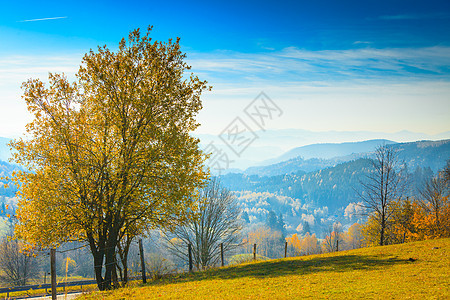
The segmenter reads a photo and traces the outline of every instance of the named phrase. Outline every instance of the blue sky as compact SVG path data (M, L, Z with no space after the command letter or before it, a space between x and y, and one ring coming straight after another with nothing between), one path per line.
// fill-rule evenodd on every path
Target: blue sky
M345 131L360 130L392 132L406 130L434 134L450 130L450 1L333 1L225 1L221 2L153 1L20 1L3 1L0 10L0 136L16 136L23 132L23 125L30 119L21 98L20 83L31 77L46 78L48 71L63 72L71 76L77 71L82 55L90 49L105 44L113 49L131 29L153 25L153 37L159 40L180 37L182 46L195 73L213 85L213 91L204 95L204 109L198 117L202 125L200 132L216 134L228 125L262 90L272 98L284 112L282 117L267 125L272 129L298 128L316 131L339 130Z

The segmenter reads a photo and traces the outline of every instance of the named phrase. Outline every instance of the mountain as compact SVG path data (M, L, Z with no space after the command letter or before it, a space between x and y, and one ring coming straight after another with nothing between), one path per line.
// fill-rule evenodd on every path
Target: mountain
M423 168L427 167L431 168L434 173L442 168L450 157L450 140L432 141L423 141L404 143L396 143L385 140L372 140L363 142L334 144L318 144L301 147L292 150L281 157L288 157L300 153L306 156L319 157L306 159L301 155L284 161L264 166L252 167L246 169L244 173L250 175L269 176L273 176L294 173L299 171L306 172L312 172L336 165L345 162L351 161L360 158L372 158L375 148L381 144L385 144L395 149L401 161L405 161L409 169L413 170L419 167ZM327 159L323 157L335 155L333 154L344 154L344 156L338 156Z
M407 143L399 143L390 146L397 151L398 157L400 160L405 162L410 170L414 170L418 167L423 168L429 167L434 173L442 169L450 158L450 139L445 140L435 141L422 141Z
M435 140L450 139L450 131L434 135L406 131L402 131L393 133L362 131L312 131L300 129L268 129L263 131L263 130L254 131L256 138L238 155L232 151L226 143L223 133L218 132L217 135L209 134L194 134L201 140L201 149L205 149L212 143L222 153L226 154L230 160L229 168L235 168L243 170L250 167L271 164L283 161L288 159L288 156L277 160L271 160L295 148L314 144L335 143L340 143L344 142L351 143L372 140L383 140L401 142L411 142L421 140ZM337 153L333 154L331 152L326 156L317 158L330 158L330 155L346 155ZM308 152L297 154L302 156L303 154L305 159L310 158ZM289 157L294 158L295 154ZM357 150L348 150L354 152Z
M252 222L263 222L270 211L274 211L277 215L282 214L289 232L293 232L303 224L307 222L314 232L319 233L324 231L328 225L337 220L344 224L357 221L349 215L347 210L355 209L354 203L361 201L357 194L361 187L361 182L370 171L372 166L370 158L375 154L373 150L368 152L354 153L349 155L327 159L310 158L306 159L299 157L268 166L247 169L243 174L227 174L219 177L222 185L235 193L244 209ZM410 181L404 196L417 195L417 191L421 188L425 180L443 168L450 157L450 139L439 141L422 141L406 143L399 143L387 145L396 150L399 160L406 163Z
M377 139L375 140L371 140L359 142L332 143L314 144L295 148L274 159L266 161L266 164L270 163L271 164L280 162L288 160L293 158L300 157L307 159L313 158L326 159L330 159L336 157L340 157L349 155L357 153L367 152L371 152L378 146L384 144L392 144L397 143L392 141L383 139Z
M355 190L358 186L360 179L367 173L371 166L370 160L366 159L359 159L354 161L342 163L335 166L308 173L300 171L295 173L273 176L263 176L240 174L228 174L220 177L221 183L230 190L240 192L246 191L259 192L267 192L282 196L290 197L300 199L302 203L312 203L318 207L326 206L332 211L347 206L350 202L355 201Z
M260 166L247 168L244 173L248 175L271 176L281 175L285 174L289 174L301 171L306 172L311 172L319 170L336 165L339 162L344 162L337 159L322 159L318 158L304 159L301 156L284 161L266 166Z

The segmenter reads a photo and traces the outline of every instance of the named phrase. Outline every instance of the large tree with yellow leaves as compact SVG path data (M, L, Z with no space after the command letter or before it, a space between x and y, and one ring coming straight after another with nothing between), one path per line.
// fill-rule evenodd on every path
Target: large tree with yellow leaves
M34 114L34 120L26 126L28 137L14 141L11 145L15 149L14 160L25 167L28 171L15 174L20 196L16 234L34 247L54 247L64 242L73 240L84 241L88 244L93 255L97 283L101 290L110 289L115 270L115 258L118 245L124 237L146 228L158 225L169 227L183 221L186 217L185 211L194 209L196 190L204 184L206 177L202 165L205 158L198 146L199 140L189 135L198 125L194 118L201 108L200 94L208 87L194 75L185 73L191 68L184 62L185 55L180 51L179 40L164 43L151 40L150 27L145 35L141 35L139 30L132 31L127 39L122 39L116 52L111 51L105 46L85 54L75 82L71 84L64 75L49 74L49 87L39 80L31 79L23 84L24 98L30 112Z

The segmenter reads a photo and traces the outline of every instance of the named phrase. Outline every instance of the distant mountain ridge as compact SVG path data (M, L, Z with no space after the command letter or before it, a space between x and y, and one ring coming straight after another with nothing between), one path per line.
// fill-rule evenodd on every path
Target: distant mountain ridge
M398 158L406 163L411 172L418 167L423 168L429 167L434 173L442 169L450 158L450 138L445 140L435 141L421 141L405 143L399 143L390 146L397 150Z
M376 139L359 142L329 143L322 143L309 145L295 148L274 159L265 162L275 163L285 161L294 158L301 157L304 159L316 158L323 159L328 159L345 156L357 153L367 152L372 151L378 146L384 144L393 144L397 142L384 139Z
M299 171L308 173L335 166L342 163L362 158L372 158L375 148L380 145L385 144L396 149L400 160L405 161L410 169L429 167L435 172L442 168L450 157L450 140L432 141L422 141L403 143L397 143L385 140L371 140L371 141L351 143L331 144L318 144L296 148L283 155L280 157L288 157L300 153L312 155L312 150L316 150L317 156L313 158L306 159L301 156L294 157L287 160L265 166L251 167L243 172L248 175L273 176L294 173ZM332 157L328 159L318 157L340 153L347 155Z
M314 233L322 232L331 224L336 221L344 223L357 221L351 215L351 211L361 199L357 193L362 190L361 181L372 172L373 167L370 159L374 157L374 150L367 152L355 153L345 156L328 159L321 159L315 158L305 159L298 157L272 165L246 169L245 173L231 173L220 176L221 184L235 194L252 222L265 222L267 216L270 211L274 211L277 215L281 214L289 232L301 232L302 224L308 223ZM404 161L407 166L408 177L408 185L404 192L404 197L410 196L415 197L425 181L433 176L445 166L450 157L450 140L424 141L391 144L387 146L396 150L400 161Z
M450 130L436 134L429 134L404 130L390 133L384 132L356 131L313 131L301 129L267 129L253 132L258 136L238 157L234 154L219 136L219 132L216 134L193 134L201 140L201 148L204 149L211 143L220 148L228 154L229 158L233 161L229 167L232 168L244 170L250 167L266 165L283 161L289 159L285 157L281 160L272 161L272 159L277 158L281 155L295 148L308 145L328 143L359 142L373 140L384 140L400 142L410 142L422 140L437 140L450 139Z

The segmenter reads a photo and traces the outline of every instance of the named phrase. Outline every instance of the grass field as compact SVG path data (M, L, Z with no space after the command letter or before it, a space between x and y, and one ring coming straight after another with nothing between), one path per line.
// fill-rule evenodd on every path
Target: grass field
M245 264L178 276L135 287L124 288L116 291L100 292L81 296L80 299L179 299L301 299L305 298L316 299L450 299L450 239L441 239L390 246L367 248L328 254L273 260Z

